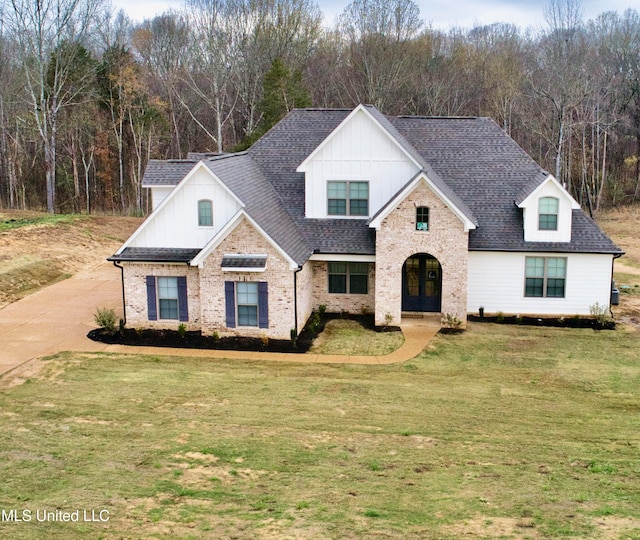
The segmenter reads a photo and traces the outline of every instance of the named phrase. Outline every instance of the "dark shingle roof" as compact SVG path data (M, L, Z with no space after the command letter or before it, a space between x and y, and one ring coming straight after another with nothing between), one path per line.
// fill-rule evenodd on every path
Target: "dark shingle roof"
M523 199L522 194L526 191L532 191L549 175L490 118L448 118L392 117L388 118L451 188L467 205L478 219L478 228L469 232L469 250L538 251L553 247L552 251L617 253L621 252L581 210L573 213L572 242L563 244L524 242L522 210L516 207L516 201Z
M434 182L478 227L469 234L469 250L578 252L595 253L621 253L620 249L580 210L574 212L571 243L524 243L522 211L516 206L549 175L494 122L489 118L387 117L368 105L368 110L380 123L421 166ZM202 157L215 174L247 205L246 210L293 259L301 264L312 253L375 254L375 233L364 220L328 219L305 219L304 174L295 172L297 168L353 110L349 109L295 109L243 154L213 157L195 154L189 157ZM151 160L145 173L144 185L176 185L196 163L192 160L158 161Z
M155 160L153 159L148 162L143 178L143 187L168 186L175 186L191 171L197 162L196 160Z
M254 256L232 255L226 255L222 257L221 266L223 268L230 268L234 269L239 268L249 268L258 270L266 267L267 256Z
M127 247L121 253L111 256L106 260L120 262L146 262L189 263L202 250L199 248L155 248L133 247Z
M305 240L274 189L256 163L245 153L238 153L209 159L204 162L219 179L226 184L245 205L245 210L284 251L299 264L304 263L310 255L312 250Z

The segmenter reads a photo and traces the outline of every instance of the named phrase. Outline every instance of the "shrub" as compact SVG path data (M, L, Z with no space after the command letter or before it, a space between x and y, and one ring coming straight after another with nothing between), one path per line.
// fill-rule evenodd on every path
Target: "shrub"
M496 315L496 320L499 324L500 323L504 322L505 316L503 312L502 311L498 311Z
M297 331L295 328L291 328L290 333L290 340L294 348L298 347L297 346Z
M385 322L387 326L390 326L393 321L393 316L391 313L387 312L385 315Z
M110 333L115 333L116 329L116 316L115 311L111 308L104 307L97 309L94 315L94 320L99 327L103 328Z
M444 328L459 329L462 325L462 321L456 316L447 312L441 319L441 323Z
M591 314L595 319L598 324L604 324L611 321L612 319L609 313L609 307L605 305L601 305L597 302L593 303L589 309Z
M215 342L219 341L220 337L218 332L215 330L214 329L211 336L214 342Z
M318 313L320 317L324 316L325 312L326 314L327 306L324 304L320 304L318 307Z
M178 327L178 334L183 340L186 334L186 326L184 323L180 323L180 324Z

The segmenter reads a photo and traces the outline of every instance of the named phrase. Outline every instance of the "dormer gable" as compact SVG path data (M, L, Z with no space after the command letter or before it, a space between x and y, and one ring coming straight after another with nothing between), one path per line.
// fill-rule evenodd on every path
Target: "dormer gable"
M460 221L465 232L476 228L475 218L469 209L459 201L454 201L451 192L447 193L442 188L442 184L434 181L425 171L421 171L409 182L393 197L378 212L370 221L369 226L374 229L379 230L387 216L395 209L420 185L426 185L453 213ZM428 230L428 225L425 227L420 227L418 222L416 222L416 230ZM416 207L416 221L420 213L421 207ZM425 208L426 214L428 217L428 208Z
M119 252L128 247L161 248L197 248L205 246L245 204L209 169L205 162L201 161L195 165L161 202L121 248Z
M552 175L547 175L545 179L534 189L529 193L524 195L520 201L516 201L517 206L523 209L523 218L524 238L526 242L570 242L572 233L572 211L580 209L580 205Z
M345 218L366 219L375 214L411 178L424 166L419 155L397 132L384 116L371 106L359 105L306 157L295 171L305 173L305 217L310 218Z

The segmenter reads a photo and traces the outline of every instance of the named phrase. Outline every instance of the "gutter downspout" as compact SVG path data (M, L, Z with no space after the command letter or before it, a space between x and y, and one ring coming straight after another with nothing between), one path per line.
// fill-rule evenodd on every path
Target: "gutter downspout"
M613 276L614 270L615 260L623 256L624 254L625 253L621 253L617 254L614 254L612 260L612 264L611 283L613 286ZM610 294L610 301L609 308L610 314L612 318L614 317L613 310L612 312L611 296L613 291L611 289Z
M122 292L123 314L123 326L125 326L127 321L126 314L125 290L124 287L124 267L118 264L118 261L113 261L114 266L120 269L121 271L121 284Z
M297 269L294 272L294 326L297 337L298 331L298 324L297 301L297 274L302 270L303 266L299 265Z

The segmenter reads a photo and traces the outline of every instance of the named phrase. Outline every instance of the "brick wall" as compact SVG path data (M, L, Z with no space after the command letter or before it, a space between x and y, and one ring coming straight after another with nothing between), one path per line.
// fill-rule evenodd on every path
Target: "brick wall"
M132 327L166 329L176 330L181 322L177 320L163 320L149 321L148 316L146 282L146 276L187 277L187 286L189 321L184 323L188 330L200 330L200 302L198 269L182 264L173 264L123 263L127 326Z
M313 299L313 308L315 309L322 304L327 305L327 312L340 312L345 311L349 313L359 313L366 312L373 313L375 306L375 271L374 264L369 264L368 294L336 294L328 292L328 263L323 261L315 261L306 264L312 264L313 272L313 287L312 291Z
M466 322L467 302L468 233L464 231L462 222L424 182L420 182L416 187L381 224L376 236L375 318L378 325L385 324L385 318L388 313L393 317L393 324L399 324L401 316L402 286L402 267L407 258L419 253L426 253L438 259L442 268L442 299L441 312L453 315ZM415 231L416 209L419 205L429 207L429 231Z
M203 333L217 332L221 335L265 336L280 339L290 339L290 331L294 326L294 299L293 295L294 277L288 263L252 225L244 219L222 242L204 262L200 274L200 292L203 299L201 313L201 324ZM256 328L246 327L226 328L224 281L252 281L268 283L269 320L269 328ZM223 254L267 254L266 272L223 272L221 268Z

